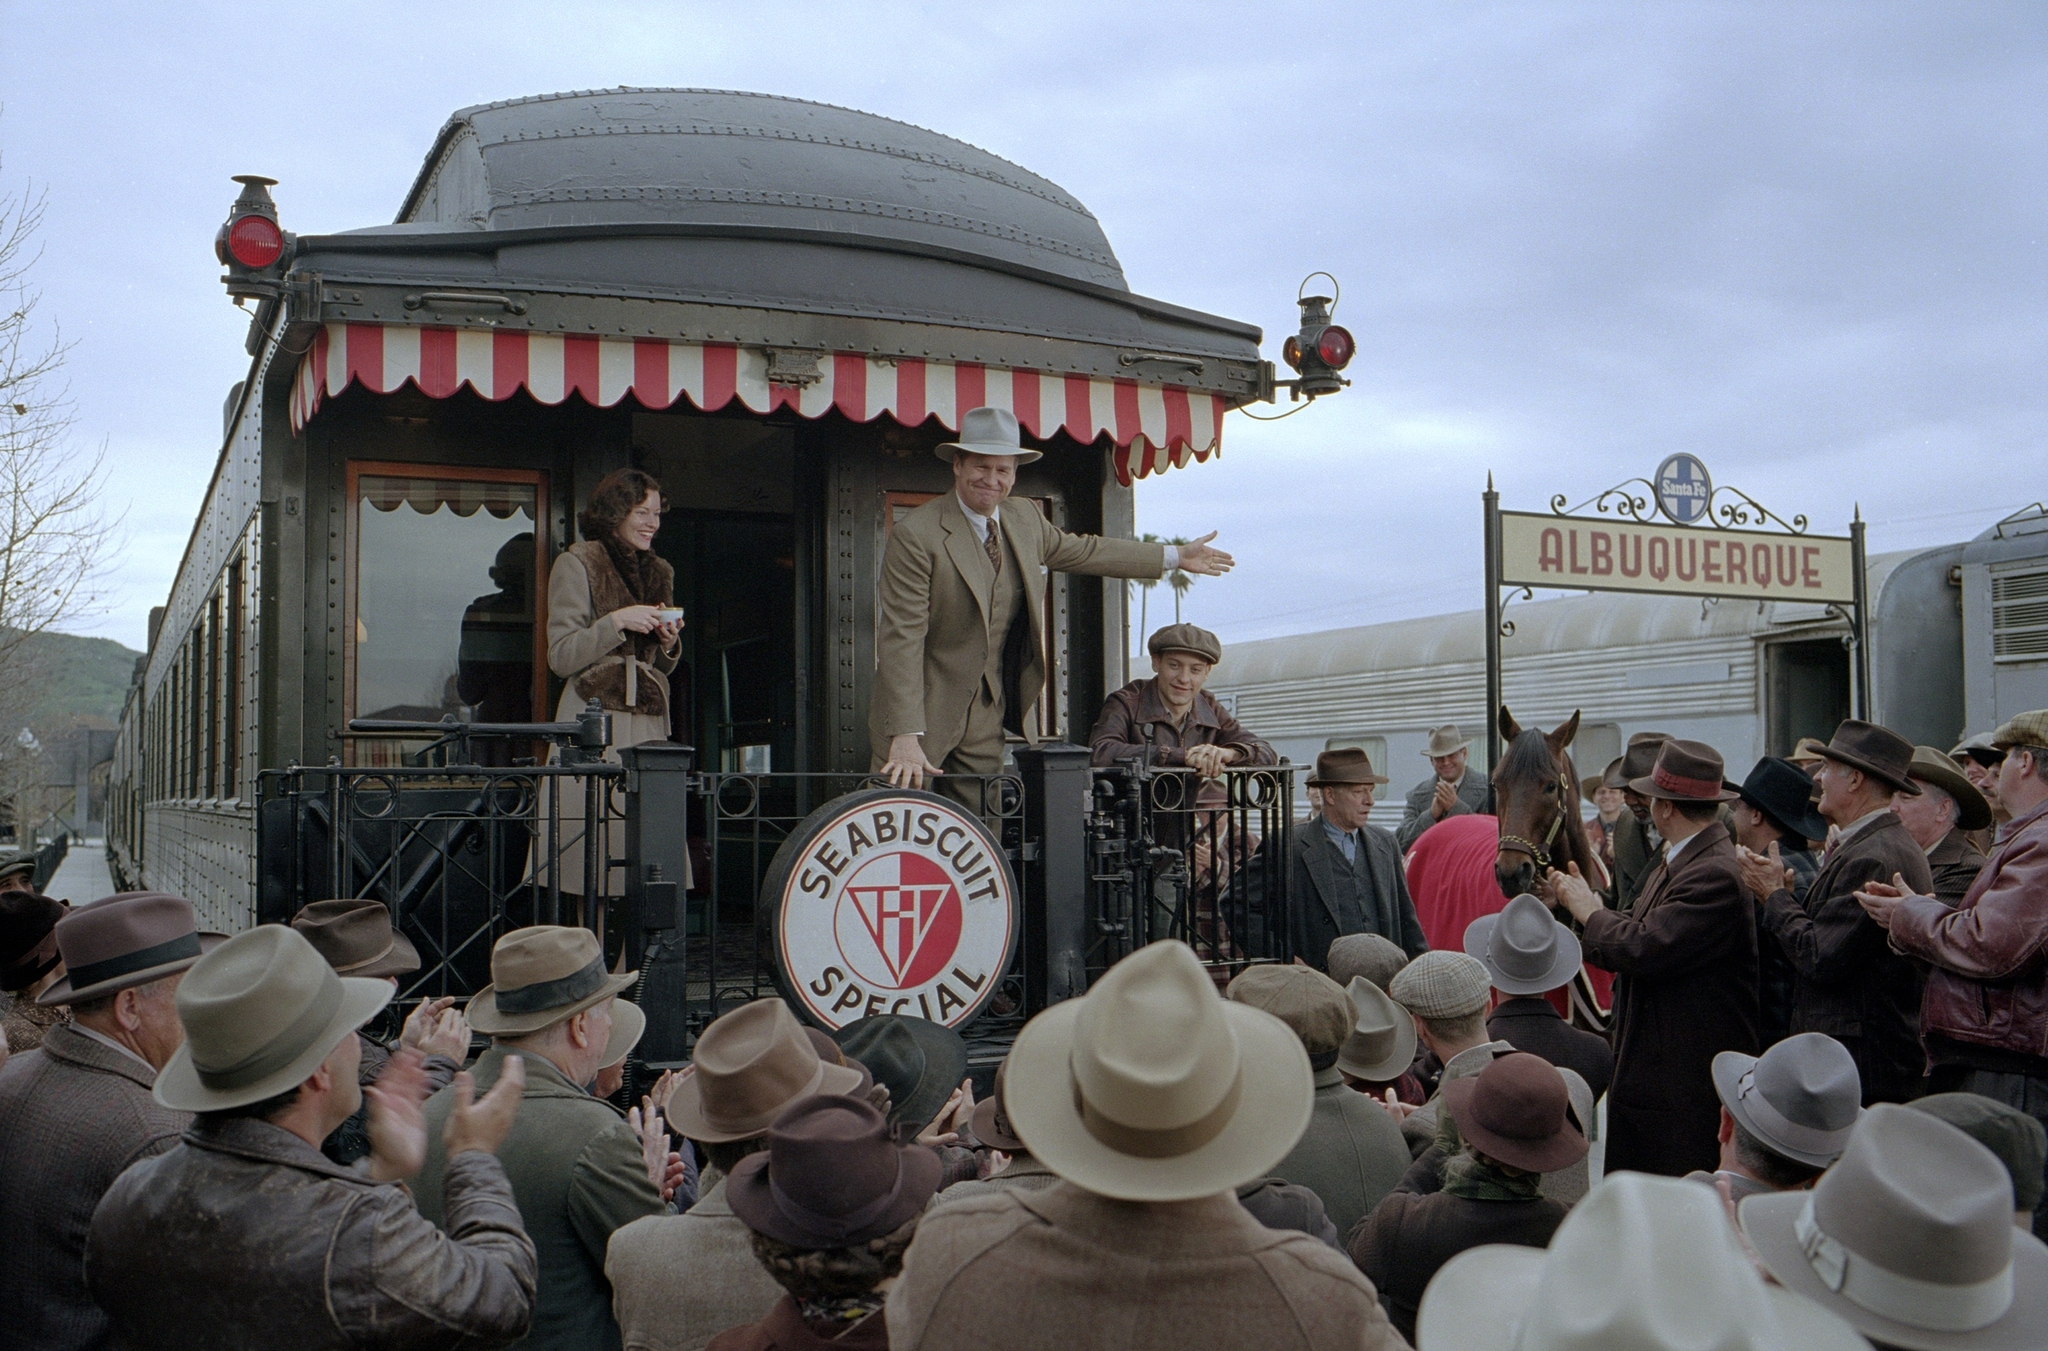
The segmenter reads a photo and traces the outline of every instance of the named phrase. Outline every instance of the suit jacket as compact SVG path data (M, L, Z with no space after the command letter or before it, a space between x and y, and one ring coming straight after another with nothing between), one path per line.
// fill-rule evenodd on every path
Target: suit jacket
M1434 774L1411 790L1406 799L1403 819L1394 836L1403 854L1410 849L1423 832L1439 820L1454 816L1485 811L1489 785L1486 774L1469 763L1457 786L1458 799L1443 818L1433 818L1429 811L1438 779Z
M1986 862L1986 857L1961 830L1953 829L1926 854L1934 896L1952 906L1960 903Z
M1487 1021L1487 1033L1493 1040L1508 1042L1521 1051L1536 1054L1557 1067L1573 1069L1585 1080L1595 1099L1608 1091L1613 1072L1615 1056L1605 1037L1570 1026L1547 999L1540 997L1511 997L1500 1002Z
M1660 864L1649 873L1631 911L1598 910L1585 922L1583 945L1586 960L1616 973L1614 1036L1617 1060L1608 1097L1607 1172L1630 1169L1676 1176L1717 1166L1720 1103L1709 1074L1712 1060L1720 1051L1758 1052L1757 938L1752 903L1742 888L1735 846L1725 827L1714 821L1689 842L1672 865Z
M990 632L995 575L977 531L950 490L909 512L891 531L881 566L876 676L870 706L871 740L877 760L884 758L894 735L922 733L925 758L938 765L957 747L992 652L1000 653L1008 634ZM1164 570L1164 545L1069 534L1056 528L1029 502L1011 501L999 509L999 526L1020 567L1028 628L1027 654L1018 677L1018 708L1005 711L1021 718L1035 705L1050 676L1052 660L1043 643L1046 572L1054 571L1116 577L1157 578Z
M1318 970L1326 970L1329 945L1347 931L1338 917L1336 868L1347 864L1319 817L1293 826L1288 847L1292 936L1295 955ZM1399 850L1391 832L1369 824L1361 828L1363 843L1359 856L1369 891L1362 899L1366 909L1367 928L1402 947L1412 958L1429 949L1408 890Z
M87 1235L94 1209L119 1175L132 1164L170 1149L192 1117L158 1105L151 1094L155 1073L149 1066L89 1037L71 1022L51 1026L40 1049L11 1056L0 1072L0 1238L0 1348L40 1351L105 1346L109 1335L108 1318L86 1289L84 1263Z
M613 1306L626 1351L699 1351L723 1330L764 1318L783 1296L783 1290L754 1256L750 1229L734 1215L725 1197L725 1180L722 1176L687 1213L677 1216L657 1215L635 1221L612 1234L604 1270L613 1290Z
M1918 1034L1923 975L1914 962L1892 949L1887 932L1867 916L1852 893L1869 883L1902 874L1913 892L1927 895L1932 885L1927 857L1896 816L1887 812L1835 845L1801 899L1781 888L1766 900L1761 923L1790 958L1796 972L1791 1032L1822 1032L1844 1042L1859 1068L1864 1102L1902 1102L1913 1096L1925 1065Z

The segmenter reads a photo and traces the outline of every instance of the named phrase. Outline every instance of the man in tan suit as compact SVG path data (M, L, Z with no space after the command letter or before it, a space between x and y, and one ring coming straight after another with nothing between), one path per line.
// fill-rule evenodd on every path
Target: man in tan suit
M911 511L891 532L882 565L879 664L869 717L875 766L895 786L923 787L927 776L995 774L1001 769L1005 729L1025 736L1026 718L1046 685L1051 660L1042 643L1046 571L1152 579L1172 569L1213 576L1228 571L1234 560L1209 544L1215 533L1180 547L1066 534L1033 509L1001 510L1015 483L1017 465L1038 459L1041 453L1022 448L1016 416L1006 410L978 407L962 417L960 441L936 447L953 465L954 489Z

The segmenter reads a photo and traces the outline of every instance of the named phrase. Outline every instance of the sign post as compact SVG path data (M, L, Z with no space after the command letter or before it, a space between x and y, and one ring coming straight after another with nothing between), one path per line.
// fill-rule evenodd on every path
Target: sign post
M1501 526L1498 493L1489 472L1487 489L1483 495L1485 542L1484 556L1488 582L1486 593L1487 628L1485 645L1487 689L1486 734L1487 760L1490 797L1492 777L1498 766L1502 748L1498 712L1504 700L1502 684Z

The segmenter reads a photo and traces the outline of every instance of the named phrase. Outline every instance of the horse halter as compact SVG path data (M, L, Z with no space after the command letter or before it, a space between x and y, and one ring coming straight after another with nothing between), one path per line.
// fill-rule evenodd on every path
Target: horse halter
M1500 849L1524 853L1531 858L1539 872L1550 869L1553 857L1547 852L1557 839L1567 810L1566 803L1570 785L1567 777L1561 772L1558 781L1560 793L1558 806L1541 846L1519 836L1502 831L1499 841Z

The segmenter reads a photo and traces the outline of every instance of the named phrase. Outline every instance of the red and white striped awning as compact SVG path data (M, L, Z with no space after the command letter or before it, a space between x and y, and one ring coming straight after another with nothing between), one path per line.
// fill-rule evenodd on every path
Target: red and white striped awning
M1009 408L1028 432L1041 439L1060 429L1088 444L1107 431L1114 437L1117 474L1124 483L1219 452L1225 398L1180 387L958 363L834 353L819 360L820 379L806 386L769 382L767 356L760 350L732 345L362 323L325 324L299 369L290 404L294 431L309 422L323 398L357 382L376 393L391 393L409 382L431 397L449 397L466 384L485 399L503 400L522 388L541 403L557 404L574 392L592 405L610 406L629 395L649 410L667 409L684 397L702 411L720 410L735 399L757 414L787 406L812 419L834 409L862 423L884 413L908 427L932 417L956 430L961 412L983 406Z

